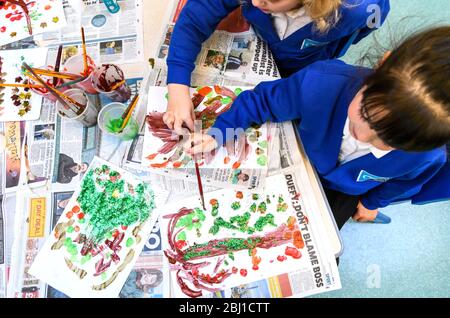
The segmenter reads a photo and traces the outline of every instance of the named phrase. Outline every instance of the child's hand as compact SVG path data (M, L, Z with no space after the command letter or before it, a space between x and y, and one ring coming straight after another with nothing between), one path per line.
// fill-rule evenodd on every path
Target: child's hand
M378 213L378 209L374 210L370 210L364 207L360 200L358 204L356 213L352 216L353 221L364 222L369 222L373 221L376 217Z
M184 146L186 153L192 156L203 155L203 156L208 154L215 150L218 146L217 142L212 136L202 133L193 133L185 143Z
M188 86L177 84L168 84L169 100L167 110L163 117L163 121L169 128L173 130L179 135L183 135L183 123L190 131L194 131L194 120L195 118L193 104L191 99Z

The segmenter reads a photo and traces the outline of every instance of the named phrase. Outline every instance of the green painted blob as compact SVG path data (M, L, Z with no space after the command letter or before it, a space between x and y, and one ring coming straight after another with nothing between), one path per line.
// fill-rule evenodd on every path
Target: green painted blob
M226 97L222 99L221 98L221 103L224 105L226 105L232 102L232 99L230 97Z
M260 142L259 141L258 146L261 148L266 149L268 146L268 141L266 140L264 140Z
M177 236L177 240L181 240L185 241L187 238L186 233L187 232L184 231L180 232Z
M134 244L134 240L132 238L128 238L126 242L126 247L130 247Z
M263 155L259 156L257 159L257 163L261 166L266 166L267 164L267 156Z
M237 210L241 208L241 203L238 201L236 201L231 204L231 208L236 211Z

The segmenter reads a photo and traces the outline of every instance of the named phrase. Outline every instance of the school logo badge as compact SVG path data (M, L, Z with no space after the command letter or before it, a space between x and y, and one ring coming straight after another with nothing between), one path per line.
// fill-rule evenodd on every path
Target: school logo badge
M316 41L306 38L303 42L301 46L301 50L311 47L321 47L326 45L330 42L320 42Z
M357 181L358 182L373 181L382 182L386 182L390 180L392 178L377 176L368 172L364 170L361 170L358 176Z

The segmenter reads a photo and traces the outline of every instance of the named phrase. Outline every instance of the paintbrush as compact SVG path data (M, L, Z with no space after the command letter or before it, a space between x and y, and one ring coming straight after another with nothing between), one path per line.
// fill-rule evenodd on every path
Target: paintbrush
M86 46L85 36L84 29L85 28L81 27L82 45L83 54L84 68L84 73L82 74L87 75L89 70L89 69L87 57Z
M75 113L78 114L79 109L74 109L73 105L66 103L66 102L63 98L63 97L69 100L73 101L73 104L81 108L85 106L78 103L78 102L74 101L72 99L53 88L46 83L43 79L38 76L26 62L22 63L22 67L26 69L28 72L32 74L32 79L38 82L46 88L63 106L70 109Z
M80 75L73 74L54 71L43 69L36 68L32 68L35 73L39 75L44 75L44 76L60 78L73 80L82 78L82 76Z
M139 94L136 94L125 111L124 112L121 117L123 120L119 133L121 133L124 129L128 123L129 119L130 119L134 109L138 102L139 98Z
M203 209L205 212L206 210L205 201L204 196L202 182L200 174L199 167L197 160L196 161L195 156L193 156L195 167L197 179L197 183L199 190L199 192ZM194 142L191 142L191 148L194 147Z
M85 77L79 77L81 78L68 82L64 83L56 87L57 88L61 88L70 86L76 84L85 80L87 78Z
M111 87L111 91L114 91L115 90L122 85L125 84L125 80L123 80L117 83Z
M58 48L58 51L56 60L55 64L54 69L55 72L59 72L60 68L62 55L63 47L61 44ZM53 79L53 87L56 87L58 80L57 76L56 78L55 76Z
M40 85L26 84L12 84L2 83L1 85L0 83L0 87L13 87L20 88L18 87L25 88L45 88L45 87Z

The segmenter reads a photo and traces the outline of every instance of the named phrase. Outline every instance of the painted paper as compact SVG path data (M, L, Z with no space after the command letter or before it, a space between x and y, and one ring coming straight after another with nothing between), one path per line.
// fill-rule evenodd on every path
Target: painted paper
M0 5L0 45L4 45L13 42L38 34L58 29L66 25L66 21L63 6L63 0L17 0L13 1L3 1Z
M156 220L155 208L165 203L167 192L145 183L130 173L96 157L81 182L80 187L71 198L63 213L30 269L30 273L70 297L117 297L144 246Z
M42 96L35 93L29 88L15 87L0 87L0 121L19 121L34 120L39 119L42 101ZM36 49L0 51L0 83L15 84L27 84L28 80L21 68L24 61L32 67L40 67L45 65L48 49L42 48Z
M161 210L163 246L170 266L174 295L178 297L199 297L209 293L230 288L304 268L310 271L311 261L303 239L300 223L308 223L306 216L300 222L292 202L298 194L289 193L283 175L267 178L267 188L265 194L255 194L228 189L205 194L206 211L201 208L200 200L196 197L166 206Z
M163 121L163 115L167 107L167 89L162 87L149 87L146 124L142 163L144 167L152 169L173 169L170 173L174 176L184 173L184 168L194 168L194 162L190 156L185 153L183 140L165 125ZM212 169L219 168L223 170L228 169L228 174L220 173L227 176L224 183L235 184L247 182L251 173L247 173L247 180L240 180L243 171L266 171L268 164L268 149L269 141L267 123L266 125L249 127L239 140L230 147L222 147L203 159L198 161L201 170L210 168ZM196 121L201 121L203 131L209 128L214 124L217 117L231 108L234 100L244 90L238 87L205 86L190 90L195 112Z

